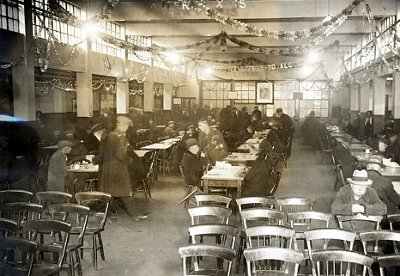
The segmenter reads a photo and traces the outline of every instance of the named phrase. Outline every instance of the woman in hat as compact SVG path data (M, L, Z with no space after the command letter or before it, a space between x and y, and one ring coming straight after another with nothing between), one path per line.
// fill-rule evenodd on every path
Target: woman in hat
M251 196L267 196L272 195L275 189L275 184L277 185L274 180L271 174L272 168L270 157L273 150L271 145L268 141L264 139L260 143L256 161L252 163L251 169L248 172L244 178L244 186L242 196L246 197Z
M50 191L56 191L65 192L65 177L67 173L67 154L71 152L71 143L66 140L60 140L57 144L58 148L56 152L51 156L49 163L48 174L47 189Z

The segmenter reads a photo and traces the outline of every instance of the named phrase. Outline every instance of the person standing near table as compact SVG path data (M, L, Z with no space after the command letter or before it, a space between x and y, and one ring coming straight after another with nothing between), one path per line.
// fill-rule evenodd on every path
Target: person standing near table
M54 191L65 192L65 178L67 174L67 155L71 150L71 143L66 140L61 140L57 143L58 149L50 158L48 172L47 189L50 191Z
M129 145L128 141L126 137L126 132L128 128L133 122L128 118L124 116L117 116L117 125L115 129L108 134L105 143L103 153L103 164L101 174L100 190L103 192L110 193L119 203L124 210L128 213L126 206L122 200L122 198L132 196L131 179L128 167L129 165L130 159L126 152Z
M199 125L200 132L198 136L198 141L199 151L205 153L205 149L207 145L211 144L212 138L215 135L220 136L220 140L226 149L226 144L222 135L219 131L215 129L213 130L210 126L207 120L208 119L203 119L198 122L198 127Z
M364 124L364 135L367 140L372 138L373 136L373 116L372 111L367 111L366 114L366 118Z
M291 154L291 148L292 144L293 134L295 131L292 119L291 120L290 116L284 113L283 112L282 108L277 108L276 111L276 115L279 119L280 118L282 129L286 137L286 142L285 147L287 144L286 152L287 158L289 158Z

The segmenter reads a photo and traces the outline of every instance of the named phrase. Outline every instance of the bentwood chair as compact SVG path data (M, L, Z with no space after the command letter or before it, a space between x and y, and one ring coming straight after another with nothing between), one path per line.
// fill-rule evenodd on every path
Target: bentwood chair
M398 255L395 255L381 256L377 258L377 261L379 265L380 275L381 276L399 275L400 261L400 255L396 254ZM386 271L390 269L391 270L390 272Z
M248 248L244 250L244 255L246 260L247 266L247 276L266 275L278 275L283 274L297 276L298 274L299 266L303 259L303 254L300 252L292 249L282 248L261 247L259 248Z
M197 206L220 206L224 207L229 208L230 203L232 199L228 197L220 195L206 194L199 194L194 196L197 203Z
M15 237L15 236L18 231L18 225L16 221L10 219L4 218L0 218L0 237Z
M53 217L53 218L61 216L63 221L71 224L70 239L68 246L66 250L67 257L68 257L63 268L65 268L71 275L75 275L75 271L77 271L78 275L82 276L82 270L79 253L78 251L83 247L83 240L87 225L88 221L89 211L89 207L83 206L82 205L63 203L65 204L55 204L48 207L49 211Z
M373 276L373 273L371 269L371 266L373 262L373 258L368 256L363 255L355 252L343 250L326 250L322 251L312 252L312 259L315 266L315 270L316 276L340 276L338 275L355 276L365 275Z
M94 269L97 270L97 252L100 251L101 260L105 261L105 257L103 243L101 233L104 231L108 216L109 211L109 207L111 199L111 195L107 193L97 192L81 192L74 195L78 204L89 207L90 209L88 222L84 236L91 236L91 247L81 247L81 256L83 259L83 249L90 249L92 252L92 260Z
M179 253L183 261L182 274L183 276L190 275L213 275L230 276L231 274L232 262L235 256L235 251L231 248L220 245L204 245L196 244L179 248ZM198 267L196 262L199 258L203 258L201 264L203 264L205 268ZM218 260L223 260L222 266ZM217 264L217 267L212 267L212 264ZM216 259L218 261L213 261Z
M2 237L0 240L0 275L5 276L15 276L20 275L29 276L31 275L34 257L37 246L35 242L23 239L14 238L8 237Z
M22 225L23 229L28 233L28 237L30 240L38 242L38 248L36 253L37 261L33 266L32 275L37 276L43 276L52 275L61 271L65 258L66 252L68 245L71 225L62 221L47 219L40 220L24 221Z

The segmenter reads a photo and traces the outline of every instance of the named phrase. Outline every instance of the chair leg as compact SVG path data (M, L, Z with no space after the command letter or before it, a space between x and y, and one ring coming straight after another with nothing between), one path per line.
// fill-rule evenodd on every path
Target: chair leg
M77 265L78 276L82 276L83 275L82 270L82 269L79 253L77 249L76 251L74 251L76 259Z
M67 274L70 276L75 276L74 269L74 264L72 252L68 252L69 264L69 266L67 270Z
M92 236L92 260L94 268L94 270L97 270L97 248L96 237L94 233Z
M98 236L98 240L99 246L101 257L102 260L105 261L105 257L103 244L102 239L100 231L97 235Z

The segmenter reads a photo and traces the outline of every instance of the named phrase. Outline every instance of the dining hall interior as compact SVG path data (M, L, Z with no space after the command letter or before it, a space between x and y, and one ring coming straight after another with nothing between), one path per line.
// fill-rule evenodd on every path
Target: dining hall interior
M0 276L29 275L264 275L400 275L400 137L400 2L395 0L54 0L0 0Z

